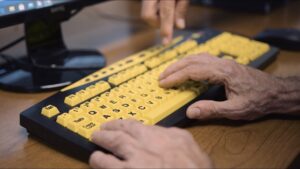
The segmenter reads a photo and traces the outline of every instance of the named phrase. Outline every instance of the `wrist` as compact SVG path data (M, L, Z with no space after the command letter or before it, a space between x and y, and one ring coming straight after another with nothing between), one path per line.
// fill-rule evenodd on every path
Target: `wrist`
M300 78L298 77L272 77L274 78L272 87L274 87L274 89L272 93L271 91L271 96L269 97L270 103L269 109L267 111L268 115L269 113L284 114L293 114L300 113Z

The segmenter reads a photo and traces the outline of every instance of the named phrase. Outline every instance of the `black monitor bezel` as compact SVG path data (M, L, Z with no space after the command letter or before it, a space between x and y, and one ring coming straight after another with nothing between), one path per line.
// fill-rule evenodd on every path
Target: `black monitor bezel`
M72 1L68 1L63 3L55 4L49 6L36 9L24 11L16 13L0 16L0 28L2 28L18 24L24 23L28 21L34 20L42 17L49 16L56 13L52 11L60 7L66 12L69 12L73 10L79 10L87 6L102 2L105 0L74 0Z

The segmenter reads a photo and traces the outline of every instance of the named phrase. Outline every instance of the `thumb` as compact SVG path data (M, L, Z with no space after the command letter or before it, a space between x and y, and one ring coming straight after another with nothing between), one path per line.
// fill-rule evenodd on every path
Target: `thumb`
M228 116L226 115L230 116L232 110L234 110L234 104L233 102L228 100L226 101L217 101L201 100L203 101L199 101L189 106L187 110L187 116L191 119L205 119L220 118Z

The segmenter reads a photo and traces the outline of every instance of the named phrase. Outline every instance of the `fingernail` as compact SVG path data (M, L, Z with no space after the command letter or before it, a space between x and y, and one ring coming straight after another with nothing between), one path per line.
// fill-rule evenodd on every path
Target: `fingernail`
M178 28L180 29L184 29L185 27L185 20L180 18L181 19L177 19L176 22Z
M169 43L169 38L165 37L165 39L164 37L162 42L164 45L168 45Z
M200 112L201 113L199 108L192 108L188 110L189 117L193 118L198 117L200 116Z

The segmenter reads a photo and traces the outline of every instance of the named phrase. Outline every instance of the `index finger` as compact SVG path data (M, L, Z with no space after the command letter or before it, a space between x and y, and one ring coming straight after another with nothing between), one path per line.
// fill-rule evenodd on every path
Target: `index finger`
M161 1L160 2L160 18L161 30L161 34L163 38L163 44L169 44L172 38L174 25L175 15L175 0L163 0Z
M191 58L193 57L186 57L174 63L169 66L160 74L159 79L160 80L162 80L167 77L171 74L181 70L182 69L191 64L192 64L194 63L190 60L192 60Z
M198 55L192 55L184 58L172 64L168 67L165 70L165 71L160 74L159 79L160 80L162 80L174 73L178 71L180 71L186 67L193 64L197 63L197 64L201 64L202 61L203 66L205 64L204 62L214 57L211 56L207 53L202 53ZM198 63L199 61L200 63Z
M179 85L183 83L188 80L200 81L205 80L206 80L213 83L224 83L228 76L225 71L222 70L227 68L221 63L223 63L227 62L217 58L208 57L204 55L200 55L200 56L190 58L194 62L191 62L191 60L186 59L182 61L181 65L185 66L181 69L176 69L176 63L166 70L167 74L164 77L159 83L161 87L163 87L167 88Z

